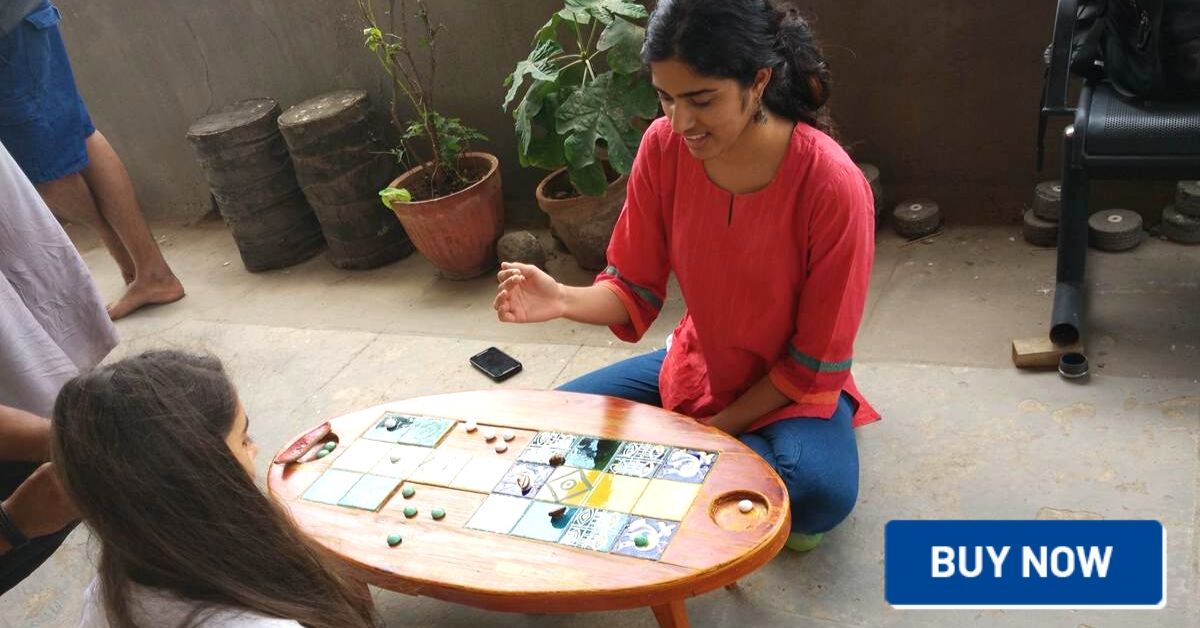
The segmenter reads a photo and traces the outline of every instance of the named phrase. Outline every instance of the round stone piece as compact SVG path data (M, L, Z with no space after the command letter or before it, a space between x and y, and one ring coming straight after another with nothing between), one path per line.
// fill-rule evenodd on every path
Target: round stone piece
M527 231L515 231L503 235L497 243L497 254L500 262L518 262L532 265L545 269L547 257L545 250L535 235Z
M754 508L753 502L747 499L742 499L744 500L739 501L738 506L739 511L743 513L747 513L751 512Z
M395 452L389 454L389 459L392 464L396 464L403 458L403 454Z
M393 417L388 417L384 422L384 426L387 430L391 431L397 429L399 424L397 420Z
M549 511L548 515L553 519L559 518L565 515L567 511L567 506L561 506L553 510Z
M1103 251L1116 252L1132 249L1141 243L1143 222L1139 213L1130 210L1120 209L1110 209L1096 212L1091 215L1088 220L1089 243L1092 247Z
M501 442L496 443L494 448L497 453L503 453L507 451L508 447L507 443Z
M418 513L417 507L409 505L404 508L403 513L406 518L410 518L415 517Z
M316 453L316 457L318 458L322 458L328 455L331 451L332 450L322 448L324 449L322 449Z
M437 507L432 509L431 513L431 517L435 520L440 520L444 518L446 514L443 508Z
M516 435L512 430L505 430L501 433L501 437L505 442L510 442L515 439Z
M323 446L323 450L331 451L335 449L337 445L337 441L327 441Z
M393 534L388 536L386 541L389 547L394 547L399 546L402 542L402 537L398 534Z
M481 433L485 440L489 442L493 441L496 437L496 433L494 429L489 428L485 428Z
M470 420L465 423L464 427L467 432L471 433L475 432L478 428L478 423L474 420Z
M406 484L401 491L402 496L406 499L411 498L415 493L415 487Z
M649 544L649 539L645 532L637 535L634 539L634 543L636 547L641 548L646 548Z
M892 214L894 230L900 235L908 239L919 239L937 232L941 226L942 220L939 204L926 198L906 201L897 205Z
M560 453L556 453L551 455L548 461L552 467L557 467L563 465L565 462L565 456Z

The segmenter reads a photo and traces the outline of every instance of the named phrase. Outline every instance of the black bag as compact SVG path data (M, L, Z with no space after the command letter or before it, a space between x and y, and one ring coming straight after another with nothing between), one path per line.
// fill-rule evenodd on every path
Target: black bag
M1072 44L1071 69L1075 74L1091 80L1108 79L1115 89L1126 96L1148 98L1173 98L1200 92L1200 0L1081 0L1077 16L1076 31Z

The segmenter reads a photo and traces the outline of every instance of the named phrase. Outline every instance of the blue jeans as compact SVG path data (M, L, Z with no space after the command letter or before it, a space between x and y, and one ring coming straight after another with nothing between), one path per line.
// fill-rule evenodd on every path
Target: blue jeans
M858 451L852 427L853 403L844 392L831 420L803 417L780 420L758 430L741 434L739 439L766 460L784 481L790 497L793 533L812 534L828 531L847 517L857 500L859 477ZM664 349L625 360L582 376L563 385L558 390L612 396L661 407L658 378L666 353Z

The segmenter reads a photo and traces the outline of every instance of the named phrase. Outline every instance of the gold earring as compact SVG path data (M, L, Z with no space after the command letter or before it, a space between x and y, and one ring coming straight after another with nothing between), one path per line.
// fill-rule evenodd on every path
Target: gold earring
M768 120L768 118L761 99L759 99L756 113L754 115L754 120L759 124L765 124Z

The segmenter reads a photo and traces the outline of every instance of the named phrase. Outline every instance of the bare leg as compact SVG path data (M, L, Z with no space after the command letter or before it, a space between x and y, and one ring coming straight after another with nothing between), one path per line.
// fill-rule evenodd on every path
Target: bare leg
M88 187L81 174L75 173L61 178L39 184L35 186L53 213L62 220L84 225L97 233L120 269L126 285L132 283L135 278L135 267L132 259L116 233L100 213Z
M98 130L85 140L90 165L81 173L100 213L120 239L133 261L135 276L126 293L116 302L109 306L110 317L115 320L121 318L146 305L170 303L181 299L185 294L183 287L166 262L144 219L128 174L121 160L103 135Z

